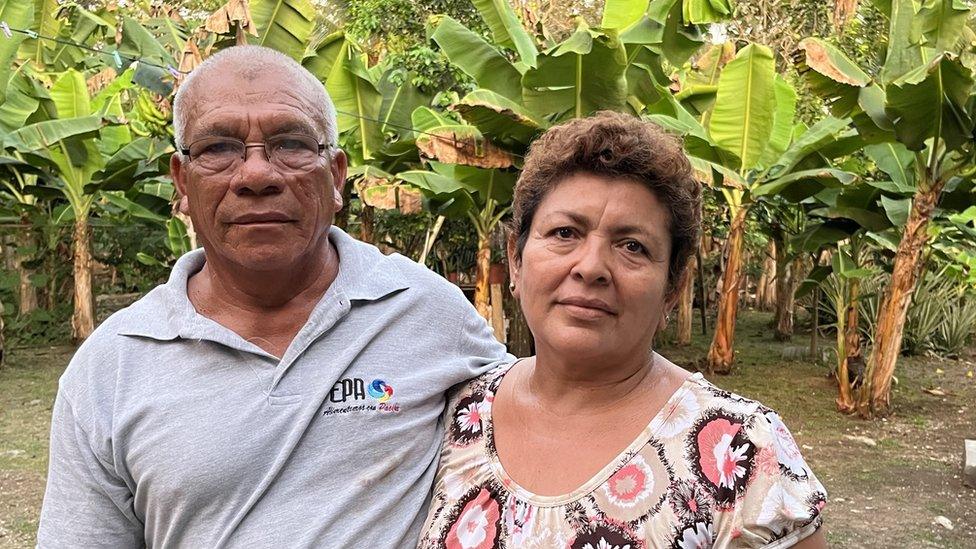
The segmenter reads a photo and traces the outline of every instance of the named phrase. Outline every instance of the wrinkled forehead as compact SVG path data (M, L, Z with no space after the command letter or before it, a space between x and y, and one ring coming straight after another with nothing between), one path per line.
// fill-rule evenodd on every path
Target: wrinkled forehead
M192 140L213 135L225 135L244 138L252 125L258 124L264 133L306 133L320 137L324 136L326 122L323 109L313 103L308 84L292 73L272 69L258 76L252 77L231 71L214 71L213 75L205 81L197 82L186 107L188 115L185 138Z

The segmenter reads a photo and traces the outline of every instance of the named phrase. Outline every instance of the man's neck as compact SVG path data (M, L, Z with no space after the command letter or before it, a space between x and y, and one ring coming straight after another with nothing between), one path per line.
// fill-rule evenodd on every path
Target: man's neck
M188 298L198 313L230 329L245 339L253 342L275 356L281 357L293 338L306 322L313 309L338 275L339 255L330 241L324 240L320 253L312 254L302 261L279 270L252 272L235 265L229 265L218 258L208 258L202 270L191 276L187 284Z

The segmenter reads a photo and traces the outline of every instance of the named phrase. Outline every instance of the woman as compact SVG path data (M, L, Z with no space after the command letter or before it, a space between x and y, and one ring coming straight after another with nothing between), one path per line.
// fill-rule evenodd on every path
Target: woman
M567 547L592 549L659 547L825 547L820 516L826 493L800 456L794 441L777 415L760 404L716 388L698 374L692 375L651 351L653 337L666 324L688 258L697 245L700 220L700 191L679 145L653 125L625 115L602 113L552 128L532 145L516 190L508 250L513 290L535 339L537 355L498 368L465 386L449 404L442 458L420 547Z

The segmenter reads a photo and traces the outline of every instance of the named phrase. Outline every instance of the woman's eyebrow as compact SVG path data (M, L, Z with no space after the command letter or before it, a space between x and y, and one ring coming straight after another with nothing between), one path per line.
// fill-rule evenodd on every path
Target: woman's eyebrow
M568 218L574 224L586 227L589 226L589 222L586 217L576 212L568 210L557 210L546 216L547 221L552 219L552 218L561 216Z

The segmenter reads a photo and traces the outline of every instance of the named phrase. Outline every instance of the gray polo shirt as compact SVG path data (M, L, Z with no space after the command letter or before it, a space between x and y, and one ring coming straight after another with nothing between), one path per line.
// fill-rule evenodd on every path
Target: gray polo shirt
M438 457L446 390L487 370L492 362L505 359L505 351L456 287L401 255L385 255L333 228L329 235L341 258L338 276L280 360L221 325L197 313L186 296L187 278L205 264L202 250L187 254L177 262L168 282L105 321L79 349L61 379L53 413L49 474L38 534L39 547L357 547L386 548L415 546Z

